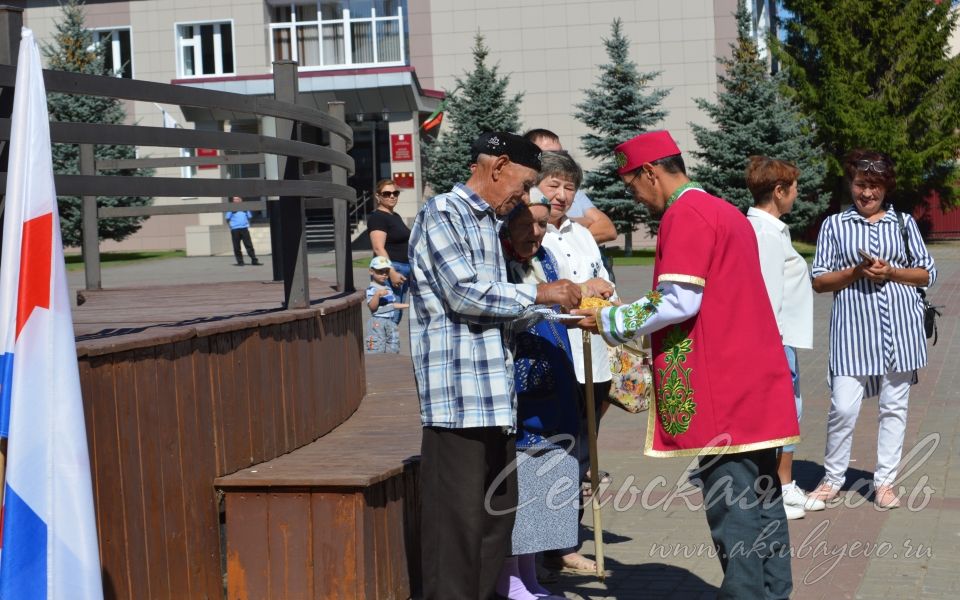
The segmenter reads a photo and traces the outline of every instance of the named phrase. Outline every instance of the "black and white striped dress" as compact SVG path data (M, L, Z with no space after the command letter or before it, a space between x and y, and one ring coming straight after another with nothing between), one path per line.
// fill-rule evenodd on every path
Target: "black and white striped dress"
M864 278L843 289L835 292L830 324L829 349L829 375L870 376L866 388L865 397L878 395L880 376L891 372L914 372L925 365L927 360L926 340L923 325L923 305L915 287L891 281L877 283ZM894 268L920 267L929 272L929 286L936 282L937 270L911 215L902 213L908 236L913 262L909 264L896 212L890 207L881 219L872 224L852 207L827 218L821 227L811 271L811 278L856 266L862 260L858 254L858 248L889 263Z

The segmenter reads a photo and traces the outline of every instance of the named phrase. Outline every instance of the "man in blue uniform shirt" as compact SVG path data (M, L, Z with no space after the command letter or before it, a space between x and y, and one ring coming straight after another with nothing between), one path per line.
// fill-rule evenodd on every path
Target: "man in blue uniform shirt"
M240 245L242 241L251 260L251 265L259 265L261 264L256 257L249 230L249 221L251 217L251 211L231 211L225 213L225 218L230 226L233 248L236 260L236 266L243 266L244 262ZM235 196L230 199L234 203L242 202L242 197Z

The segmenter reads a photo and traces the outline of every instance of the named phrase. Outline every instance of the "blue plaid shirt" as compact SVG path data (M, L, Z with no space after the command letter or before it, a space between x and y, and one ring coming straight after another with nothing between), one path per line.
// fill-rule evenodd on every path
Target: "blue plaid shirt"
M514 428L516 424L516 401L512 356L506 327L536 302L536 286L528 284L515 285L507 282L506 266L498 236L498 221L492 208L464 184L457 184L451 192L431 198L416 216L409 243L409 261L411 268L411 351L420 400L422 425L451 428L498 427Z

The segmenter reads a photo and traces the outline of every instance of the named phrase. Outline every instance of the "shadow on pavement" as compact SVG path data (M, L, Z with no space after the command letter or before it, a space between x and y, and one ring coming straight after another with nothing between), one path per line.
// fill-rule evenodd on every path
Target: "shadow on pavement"
M688 599L715 598L719 590L688 570L672 565L660 563L623 564L608 557L605 561L607 575L602 585L596 577L561 573L558 583L545 586L556 594L561 592L569 599L585 600L589 598L616 598L620 600L646 600L655 598Z
M810 491L818 486L824 475L824 469L821 464L806 460L794 460L793 465L793 472L796 482L802 489ZM848 468L845 484L840 489L844 491L853 491L865 497L870 497L872 493L873 472L866 471L854 468Z

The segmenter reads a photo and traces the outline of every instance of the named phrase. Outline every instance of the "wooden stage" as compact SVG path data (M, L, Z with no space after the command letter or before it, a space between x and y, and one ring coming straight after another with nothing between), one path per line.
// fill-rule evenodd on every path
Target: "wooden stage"
M223 575L249 552L231 533L230 492L258 486L276 494L332 485L352 497L361 513L373 501L386 510L376 512L377 523L356 521L370 530L368 548L361 533L356 565L361 571L350 575L348 563L331 576L355 580L364 590L330 596L322 586L332 584L321 571L311 571L311 597L388 597L409 593L411 565L407 566L404 549L416 547L418 540L382 524L416 519L415 458L419 451L419 426L409 362L371 369L371 380L376 382L359 420L351 419L368 390L364 370L362 292L339 294L328 282L310 281L314 299L307 310L281 310L281 283L239 283L146 287L87 292L74 314L78 355L93 474L106 598L219 598L240 584ZM249 478L253 465L286 465L280 457L299 450L316 453L296 468L302 477L292 485ZM391 544L392 567L373 566L385 543ZM277 530L266 524L269 511L243 517L252 528L259 517L266 534ZM269 556L276 573L295 568L277 554ZM270 588L269 598L296 597L290 586ZM407 430L405 441L380 436ZM336 479L309 479L312 470ZM318 541L315 559L326 556ZM312 517L322 532L321 513ZM352 459L342 453L347 448L356 452ZM407 373L407 384L399 384L402 372ZM337 428L336 437L320 439Z

